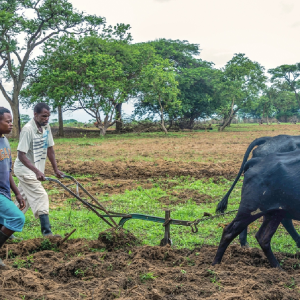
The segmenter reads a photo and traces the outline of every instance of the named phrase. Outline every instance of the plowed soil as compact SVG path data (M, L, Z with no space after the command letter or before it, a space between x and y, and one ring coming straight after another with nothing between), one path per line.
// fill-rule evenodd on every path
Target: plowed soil
M240 164L233 161L216 163L201 163L195 162L191 163L185 162L174 162L162 160L158 160L153 162L141 161L133 163L125 162L104 162L100 161L86 162L77 162L76 164L71 160L66 160L64 161L59 161L59 167L66 172L73 175L80 174L80 175L85 174L96 175L106 179L143 179L157 177L161 177L190 176L198 178L222 176L226 178L231 178L236 175L236 173L240 166Z
M299 125L254 126L255 131L242 131L248 128L240 124L236 132L189 132L176 136L156 136L124 138L100 140L86 138L70 140L70 144L65 144L58 139L55 146L56 156L60 169L74 175L95 175L101 179L126 180L134 180L165 176L173 177L190 175L197 178L223 176L227 178L233 178L238 171L245 152L250 143L256 138L264 136L274 136L280 134L286 134L295 135L299 134ZM48 162L46 172L51 174L51 166Z
M211 266L217 247L204 245L192 250L162 247L142 246L129 232L108 231L100 234L98 240L70 239L59 247L60 239L47 240L35 239L5 246L0 251L0 256L8 266L0 269L0 300L23 299L29 300L64 299L111 300L109 299L158 300L162 299L171 300L200 299L223 300L244 300L257 299L261 300L300 299L300 256L280 253L275 253L284 270L271 269L269 263L260 249L245 249L233 243L224 254L222 265ZM257 132L230 132L220 133L214 132L188 133L183 137L154 137L131 139L102 140L90 142L88 138L83 138L81 142L75 141L67 145L56 140L55 150L59 168L63 171L73 175L91 175L80 180L93 195L119 193L141 186L145 188L152 188L152 178L171 178L177 176L191 176L195 178L214 178L217 182L222 176L230 180L236 176L245 151L251 141L258 137L285 134L297 135L299 131L299 125L276 125ZM213 198L192 190L174 190L158 200L167 205L182 203L192 199L197 203L214 202ZM70 197L61 189L58 194L51 195L53 201ZM46 175L52 174L51 167L47 164Z
M7 267L0 269L0 299L14 300L25 299L86 299L90 300L129 299L141 300L146 299L156 300L161 299L218 299L263 299L267 300L284 299L299 299L300 267L298 256L294 256L277 253L277 257L282 263L283 270L271 269L262 251L255 249L243 249L237 245L230 246L226 252L221 265L210 266L217 247L205 246L191 250L183 249L179 250L168 247L138 246L130 234L126 232L116 235L112 231L108 237L103 237L108 232L100 234L98 241L90 241L83 239L70 240L58 247L56 245L60 240L52 238L51 240L36 239L22 242L16 245L8 245L9 259L5 260ZM2 258L6 258L6 249L1 249L0 254ZM51 250L41 250L47 248Z

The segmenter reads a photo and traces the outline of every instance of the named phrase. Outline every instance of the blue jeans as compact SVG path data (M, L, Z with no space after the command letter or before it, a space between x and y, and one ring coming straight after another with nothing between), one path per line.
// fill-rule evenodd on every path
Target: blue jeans
M13 202L2 194L0 194L0 224L2 224L8 229L12 231L19 232L21 232L23 228L25 221L25 216Z

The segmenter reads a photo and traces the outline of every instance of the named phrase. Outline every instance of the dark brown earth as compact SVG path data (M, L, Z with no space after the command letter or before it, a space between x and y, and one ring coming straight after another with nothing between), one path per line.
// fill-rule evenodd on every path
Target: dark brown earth
M75 175L78 174L82 175L86 174L93 175L97 175L104 179L142 179L160 177L190 176L195 178L214 177L222 176L228 179L235 177L240 164L232 161L216 163L182 162L175 162L162 160L158 160L153 162L142 161L136 162L130 162L130 163L121 161L107 162L98 161L76 162L76 163L72 160L59 160L58 164L60 169L64 170L64 172Z
M273 300L282 299L286 300L299 299L300 270L300 263L297 255L293 256L280 253L275 254L282 263L283 270L270 269L268 261L259 249L243 249L237 245L230 246L224 256L222 264L217 266L210 266L217 248L207 245L191 250L184 249L178 250L168 247L137 246L134 238L128 233L115 234L112 230L107 237L107 233L101 233L98 241L91 241L80 239L69 240L58 249L56 245L58 239L45 240L41 239L35 239L22 242L16 245L8 244L8 252L7 267L0 269L0 300L33 299L85 299L89 300L132 299L140 300L147 299L155 300L162 299L207 299L220 300L239 299L243 300L258 299ZM6 248L0 250L1 258L6 258Z

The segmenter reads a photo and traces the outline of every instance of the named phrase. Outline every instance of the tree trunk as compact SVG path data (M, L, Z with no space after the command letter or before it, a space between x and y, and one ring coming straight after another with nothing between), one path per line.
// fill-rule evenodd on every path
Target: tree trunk
M160 112L161 118L161 125L166 135L168 132L166 128L164 123L163 108L161 102L161 97L159 97Z
M106 132L108 127L107 128L104 124L101 126L99 126L100 134L100 136L105 136Z
M9 102L13 116L13 124L12 137L18 139L19 137L21 128L20 124L20 120L19 105L17 101L17 104L13 102Z
M169 126L168 126L167 130L171 130L170 129L174 124L174 120L171 119L169 122Z
M96 118L97 122L96 120L97 125L96 126L100 131L100 136L105 136L106 132L108 128L109 126L110 128L110 122L107 122L105 119L103 123L101 120L97 120Z
M232 101L231 108L230 112L226 118L224 118L223 124L219 127L219 131L223 132L225 128L230 125L231 122L234 117L234 116L237 111L238 110L234 111L233 109L234 105L234 98Z
M58 117L59 127L58 136L63 137L64 135L63 123L63 119L62 106L60 106L62 105L58 106Z
M122 103L118 103L116 106L116 132L119 133L120 133L123 127L122 118Z
M163 116L161 120L161 125L166 135L168 132L165 126Z
M194 128L194 124L195 120L194 117L190 117L189 120L188 129L193 129Z

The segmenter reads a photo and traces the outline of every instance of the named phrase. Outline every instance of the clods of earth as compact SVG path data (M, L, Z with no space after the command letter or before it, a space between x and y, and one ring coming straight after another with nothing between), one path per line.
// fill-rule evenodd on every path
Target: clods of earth
M210 266L217 248L213 246L203 245L192 250L173 248L169 246L162 247L141 245L139 241L128 231L108 230L99 234L98 240L93 241L82 239L71 239L62 244L60 238L26 240L17 244L10 244L0 250L0 256L8 266L0 269L0 299L14 300L27 299L84 299L88 300L133 299L140 300L147 299L151 300L168 299L180 300L187 299L212 299L216 300L243 299L270 299L300 299L300 262L297 255L275 253L282 266L282 270L272 269L261 250L257 249L248 249L235 245L230 246L224 256L222 264L215 266Z

